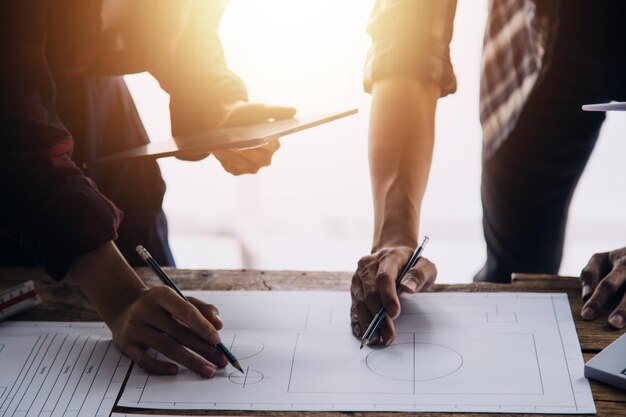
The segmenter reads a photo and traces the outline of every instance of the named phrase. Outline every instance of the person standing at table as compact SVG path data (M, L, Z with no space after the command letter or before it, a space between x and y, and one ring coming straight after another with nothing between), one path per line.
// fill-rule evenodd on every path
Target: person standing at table
M580 111L582 104L626 99L626 55L623 48L626 36L621 28L626 18L626 3L618 1L588 2L581 0L491 0L482 53L480 97L480 117L483 130L483 151L481 189L484 233L487 247L487 261L473 279L477 282L509 282L512 272L557 273L561 261L568 210L575 188L593 149L605 115ZM373 40L366 61L364 87L372 96L369 138L369 158L375 218L372 252L360 260L353 278L351 319L353 332L360 337L377 311L384 306L389 314L374 342L391 343L395 335L393 320L401 311L394 283L395 277L417 244L420 210L432 157L437 98L456 92L457 85L449 55L456 5L456 0L378 0L375 5L367 28ZM583 286L583 297L588 300L594 293L592 310L582 309L583 318L594 319L610 295L623 294L626 277L598 273ZM401 283L405 292L425 291L435 282L436 268L428 259L422 258ZM614 327L623 328L626 315L626 298L608 319Z
M292 117L296 109L248 102L245 84L227 68L217 32L225 1L209 0L8 0L0 3L0 189L4 198L0 207L0 266L39 265L55 280L66 277L80 286L112 330L114 343L146 370L159 373L175 373L177 366L147 356L146 349L151 347L204 376L213 376L216 365L225 366L227 360L211 346L218 343L221 325L216 307L193 300L194 307L180 299L171 289L160 287L148 290L128 264L143 265L133 248L140 243L147 246L161 265L174 265L167 239L167 223L161 207L166 186L155 161L129 161L81 171L83 163L147 143L148 139L122 75L149 70L169 94L173 135L184 135L218 126L222 127ZM276 141L250 151L222 151L215 154L226 170L236 175L255 172L269 164L280 143Z

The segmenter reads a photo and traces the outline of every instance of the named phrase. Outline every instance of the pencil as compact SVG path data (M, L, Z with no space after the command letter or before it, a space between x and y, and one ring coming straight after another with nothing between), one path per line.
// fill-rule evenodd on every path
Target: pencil
M138 245L135 250L143 260L155 273L162 283L172 289L182 298L188 302L190 302L167 275L149 253L142 245ZM244 372L239 362L233 354L228 349L222 342L215 346L227 359L230 364L242 373Z
M396 290L399 294L401 290L400 284L403 278L409 270L415 266L421 256L421 254L429 240L428 236L424 238L422 242L415 250L396 278ZM383 306L373 319L362 337L361 342L360 349L369 344L372 337L377 330L386 314L386 310Z

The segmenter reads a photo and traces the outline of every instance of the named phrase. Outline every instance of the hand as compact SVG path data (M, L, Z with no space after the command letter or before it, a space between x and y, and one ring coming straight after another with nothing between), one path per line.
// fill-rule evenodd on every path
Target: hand
M217 366L226 366L229 362L213 347L221 341L217 331L222 328L217 309L194 298L190 298L191 304L183 299L168 287L162 286L148 289L136 273L128 264L112 241L108 242L81 256L70 265L67 280L78 284L112 332L114 344L145 370L159 374L176 374L179 368L173 363L157 360L149 356L146 352L150 347L204 377L210 377L214 375Z
M350 315L353 334L360 339L373 318L383 305L388 313L370 342L373 346L381 342L388 346L395 338L395 330L393 322L400 314L400 301L396 289L395 281L398 274L410 257L413 251L412 247L398 247L384 248L359 260L357 269L352 279L351 288L352 303ZM412 269L406 274L401 283L402 291L413 293L429 290L434 283L437 273L435 265L427 259L422 257Z
M225 170L233 175L252 174L257 173L260 168L270 165L274 153L279 149L280 145L278 138L256 148L239 150L235 149L214 152L215 157L219 160ZM291 107L273 106L260 103L253 103L238 101L227 108L226 113L218 125L219 128L230 127L265 122L271 120L279 120L293 117L296 113L296 109Z
M612 326L618 329L624 328L626 321L626 247L611 252L597 253L593 255L581 273L582 297L585 302L581 314L582 318L588 320L594 320L613 297L622 297L620 302L610 315L608 321Z
M159 286L141 292L125 310L121 311L110 325L113 335L113 343L143 369L156 374L177 374L178 366L171 362L158 360L150 356L145 350L151 348L200 375L209 378L215 375L216 366L223 367L228 365L228 361L214 346L221 342L217 330L223 328L217 308L194 298L189 297L190 303L185 301L171 289L165 286Z

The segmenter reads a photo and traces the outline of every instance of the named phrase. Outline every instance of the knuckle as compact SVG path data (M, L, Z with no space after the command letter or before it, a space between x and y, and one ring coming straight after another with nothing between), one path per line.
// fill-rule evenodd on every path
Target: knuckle
M617 268L625 269L626 271L626 255L622 255L622 256L617 257L614 262L614 266Z
M612 279L603 279L598 286L598 290L602 292L613 294L619 290L621 285L614 280Z
M588 265L582 269L580 276L581 281L582 281L586 283L593 280L594 273L593 272L592 268Z
M386 272L381 272L376 275L375 279L375 283L378 288L385 287L388 285L391 279L388 273Z
M366 256L361 258L360 258L357 263L357 269L360 270L366 269L371 261L371 257L370 256Z
M180 317L180 318L188 321L194 319L196 316L196 308L189 303L186 303L181 306L181 310L180 312L182 317Z
M606 253L595 253L591 256L590 261L590 262L597 263L597 262L601 262L603 258L608 254Z
M364 300L366 305L369 306L374 306L379 304L379 296L377 292L370 291L365 294Z
M354 305L355 312L358 316L358 312L361 311L368 309L363 298L362 298L354 301L353 305Z

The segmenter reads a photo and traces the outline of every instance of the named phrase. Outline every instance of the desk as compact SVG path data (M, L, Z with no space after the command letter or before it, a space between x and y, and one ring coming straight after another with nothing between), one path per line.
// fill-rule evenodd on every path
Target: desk
M182 290L258 290L263 291L302 290L335 290L348 291L352 273L342 272L306 272L241 270L233 271L213 271L166 269ZM474 284L436 285L433 291L470 292L507 291L530 292L566 292L569 297L584 358L588 360L622 333L611 329L606 322L607 310L601 319L591 322L582 321L579 314L582 304L580 296L580 285L577 278L540 275L516 274L512 284ZM43 304L18 316L18 320L94 321L100 319L87 300L75 286L58 284L48 279L42 271L36 269L14 268L0 268L0 283L8 287L30 279L35 281L36 287L43 300ZM598 416L611 416L626 415L626 393L592 380L591 385ZM346 416L347 413L325 412L240 412L225 411L208 413L214 415L240 415L302 417L335 417ZM137 268L138 273L150 285L159 285L159 281L148 268ZM368 417L414 415L402 413L353 413L349 415ZM116 407L115 411L131 413L135 410ZM486 414L451 414L462 416L483 416ZM425 416L443 416L443 413L424 413ZM199 412L186 412L190 415L199 415Z

